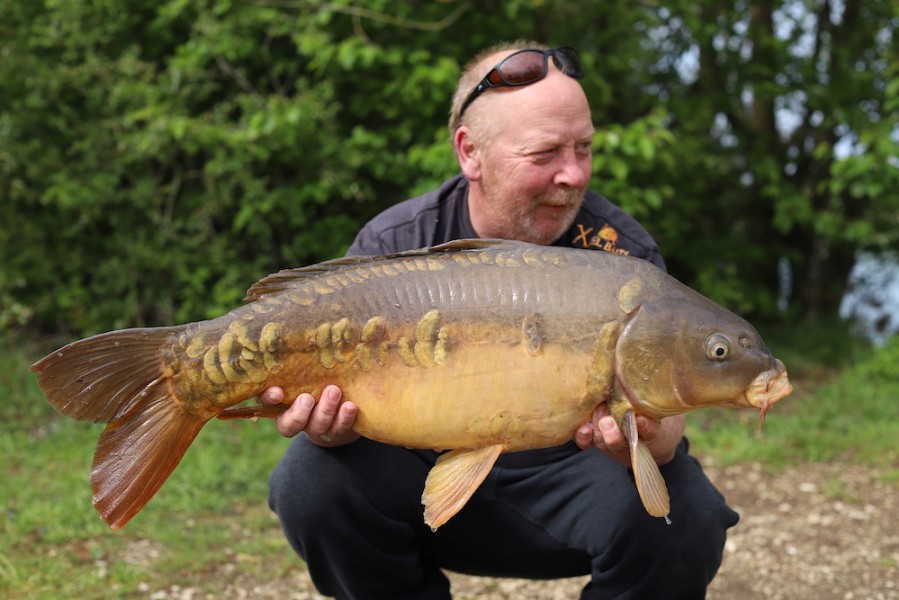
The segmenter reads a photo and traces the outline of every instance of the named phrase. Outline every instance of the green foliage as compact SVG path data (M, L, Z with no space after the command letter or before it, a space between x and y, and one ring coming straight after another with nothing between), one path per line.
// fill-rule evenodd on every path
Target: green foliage
M0 0L0 315L0 325L79 335L125 326L164 324L210 317L234 307L250 283L275 270L341 255L362 223L384 207L434 186L457 170L445 129L449 100L462 64L475 52L500 40L526 37L579 48L589 71L584 81L597 125L593 186L642 220L659 240L672 272L707 295L742 312L769 315L777 313L779 261L787 260L793 274L792 311L834 313L856 250L899 247L897 137L899 97L895 2L874 0L834 5L823 0L755 5L669 0L653 3L543 0L418 2L413 0L246 2L132 0L28 2Z
M867 377L876 380L890 381L890 380L899 382L899 339L893 338L875 352L866 360L855 367L855 371L859 377L863 378Z
M624 210L639 220L649 217L675 198L674 188L665 180L664 174L670 177L676 169L677 160L674 135L666 126L667 116L664 110L657 110L626 125L611 125L601 128L594 139L593 188L599 189Z
M895 247L899 241L896 219L899 207L895 183L899 173L899 116L895 75L899 63L896 4L887 0L867 0L851 3L785 1L766 3L662 2L651 30L665 51L656 65L656 82L669 113L678 148L677 176L669 183L679 196L655 225L673 271L714 298L742 311L771 315L778 311L778 264L785 259L792 274L792 286L786 292L794 313L835 314L857 249Z

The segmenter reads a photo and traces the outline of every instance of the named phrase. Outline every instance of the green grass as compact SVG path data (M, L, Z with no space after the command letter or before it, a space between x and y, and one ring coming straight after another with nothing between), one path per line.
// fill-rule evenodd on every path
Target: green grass
M94 447L102 426L59 417L45 402L27 366L43 352L0 338L0 451L4 458L0 473L0 508L3 512L0 540L0 597L22 599L150 597L154 592L177 586L198 589L197 597L223 597L226 585L243 577L279 578L302 569L267 507L267 476L287 444L270 422L212 421L201 433L174 474L142 512L122 530L111 532L92 509L88 477ZM796 391L770 411L763 433L758 433L756 411L701 410L688 416L688 432L696 454L713 458L720 464L751 460L775 467L805 462L848 460L880 466L885 481L899 482L899 457L895 440L899 439L899 342L875 351L852 343L833 329L800 328L764 334L775 351L789 367Z
M168 589L174 585L197 587L217 598L229 581L220 577L224 566L231 579L263 570L266 578L276 578L303 567L280 533L279 525L267 507L267 476L287 444L270 422L213 421L203 431L157 496L122 530L111 532L92 508L89 475L93 451L102 426L61 417L44 401L27 366L39 355L0 341L0 389L5 393L0 408L0 452L4 458L0 473L0 508L3 512L0 540L0 597L23 599L147 597L154 591Z

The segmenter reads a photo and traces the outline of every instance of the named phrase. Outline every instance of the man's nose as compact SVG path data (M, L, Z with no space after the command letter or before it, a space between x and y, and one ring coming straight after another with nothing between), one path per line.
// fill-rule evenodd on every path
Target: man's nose
M555 185L577 188L584 188L588 183L590 175L590 158L579 157L573 148L566 148L559 156L559 162L554 181Z

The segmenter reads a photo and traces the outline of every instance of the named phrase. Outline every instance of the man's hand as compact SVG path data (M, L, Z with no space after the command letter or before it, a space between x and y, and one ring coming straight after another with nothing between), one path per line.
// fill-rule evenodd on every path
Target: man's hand
M595 447L614 460L627 467L631 466L630 452L627 441L608 409L606 403L601 403L594 412L591 421L580 426L575 433L575 442L583 449ZM657 463L661 466L673 459L677 447L683 435L684 427L684 415L677 415L657 421L643 416L637 416L637 426L639 437L646 443Z
M304 431L312 442L320 446L327 447L341 446L357 440L360 436L351 429L359 409L353 402L341 402L342 393L339 387L330 384L322 392L320 400L316 402L313 396L307 393L300 394L284 413L277 418L277 429L284 437L292 437ZM274 386L265 390L258 398L261 403L267 405L277 405L284 401L284 392L282 388Z

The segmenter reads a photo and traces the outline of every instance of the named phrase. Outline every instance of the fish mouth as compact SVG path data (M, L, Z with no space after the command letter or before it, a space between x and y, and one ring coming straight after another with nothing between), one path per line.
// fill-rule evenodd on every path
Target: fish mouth
M761 373L750 383L737 403L743 405L760 409L759 424L759 429L761 429L766 414L775 403L792 392L793 388L784 365L779 359L775 359L774 367Z

